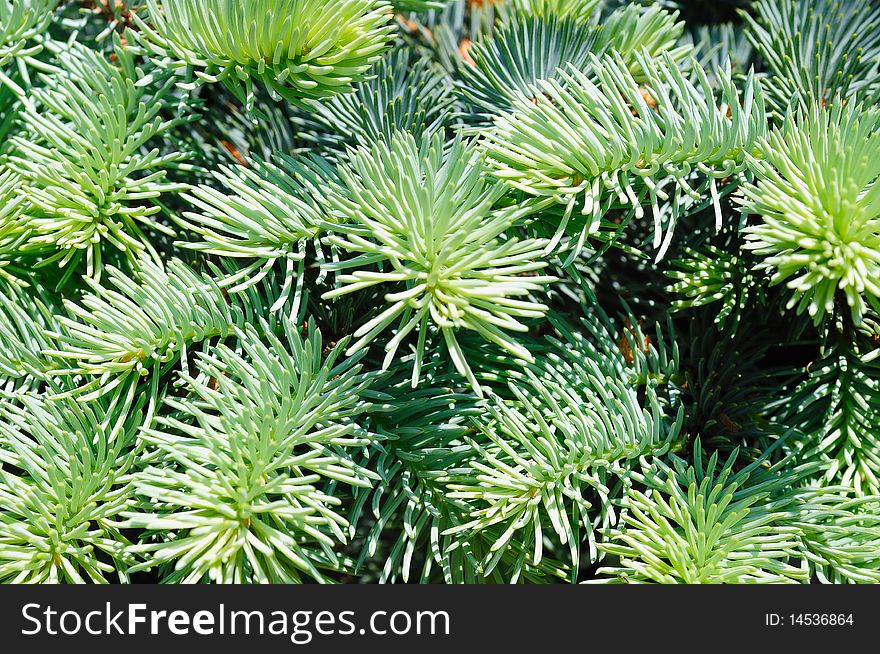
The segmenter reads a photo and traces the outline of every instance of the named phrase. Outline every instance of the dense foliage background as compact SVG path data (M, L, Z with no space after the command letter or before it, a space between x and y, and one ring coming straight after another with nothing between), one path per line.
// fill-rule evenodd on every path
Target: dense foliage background
M880 575L880 8L867 0L786 0L625 3L608 0L125 0L0 0L0 580L8 582L755 582L876 582Z

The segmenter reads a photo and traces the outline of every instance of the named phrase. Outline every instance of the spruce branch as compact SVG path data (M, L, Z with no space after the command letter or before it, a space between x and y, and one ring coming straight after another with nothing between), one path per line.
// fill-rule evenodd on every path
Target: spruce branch
M44 382L65 365L58 358L44 353L57 348L57 343L48 333L62 331L55 313L61 308L55 305L54 297L34 283L29 284L30 288L23 288L19 284L0 280L0 383L13 380L15 384L36 384Z
M21 284L18 278L22 271L18 263L22 245L27 239L29 231L23 217L24 208L26 203L21 188L22 184L20 176L8 169L4 170L0 169L0 280L16 284Z
M812 510L794 522L802 531L801 550L819 582L824 583L880 583L880 506L880 496L855 497L835 489L829 489L810 500Z
M621 520L619 526L608 531L607 539L598 546L604 553L618 557L618 564L598 570L599 579L620 583L801 583L809 580L809 568L799 561L799 531L792 523L806 501L789 489L801 473L786 469L786 460L765 467L761 459L738 469L736 451L724 462L715 452L706 460L699 442L696 443L693 464L673 455L670 465L656 459L642 472L634 472L621 502Z
M371 70L370 78L355 84L352 93L337 95L326 100L308 102L308 111L300 111L295 119L300 138L318 148L330 160L344 160L348 147L369 146L377 140L390 140L396 131L405 131L418 138L424 133L433 133L449 125L455 109L451 78L441 66L423 52L413 47L396 47L390 54L379 61Z
M127 526L145 530L143 542L129 549L147 558L131 571L167 566L167 580L188 583L210 580L219 583L329 581L332 573L344 570L348 562L333 549L346 540L347 521L339 510L341 499L324 486L328 481L368 488L377 475L356 465L350 452L371 442L371 436L358 425L359 416L369 408L368 393L373 374L362 372L356 358L342 360L343 341L325 354L320 333L310 324L304 338L296 324L285 320L281 337L250 327L235 331L242 348L237 351L222 344L198 356L195 376L183 375L186 393L181 399L165 398L171 413L157 417L156 427L142 432L143 443L159 452L158 462L133 475L138 494L144 499L139 511L129 512Z
M734 86L728 70L718 71L721 89L719 104L706 74L698 68L696 85L687 79L668 52L656 59L636 55L650 82L640 86L622 57L614 52L593 58L590 76L577 70L560 71L561 79L538 82L531 97L520 97L513 112L502 114L482 140L487 164L495 176L529 195L552 198L567 208L554 240L560 240L578 202L585 220L572 256L578 253L586 237L598 229L602 216L616 203L629 208L636 219L643 217L643 204L651 205L654 218L654 247L659 249L657 259L662 258L670 243L677 217L702 202L704 193L710 194L719 230L723 222L718 187L719 180L746 174L746 153L751 152L767 128L760 88L751 75L741 95ZM670 201L671 214L661 211L660 201Z
M877 429L880 419L880 350L863 343L851 343L848 339L840 338L821 351L819 359L810 364L808 373L787 400L781 417L784 423L796 428L804 435L795 445L803 461L821 461L823 465L819 481L825 485L841 485L854 490L859 495L880 494L880 433Z
M28 198L22 217L28 234L20 252L40 256L38 266L70 266L69 275L84 257L87 276L100 279L105 251L108 247L132 258L146 252L159 259L146 230L170 233L169 228L158 221L156 216L162 209L160 195L184 189L185 185L164 180L168 168L181 165L185 154L177 152L164 153L157 147L148 150L148 144L186 120L182 117L166 118L161 115L163 96L171 86L170 80L152 90L138 85L145 73L136 66L133 53L116 42L114 63L98 52L76 43L58 55L63 71L41 77L44 84L24 98L23 131L12 139L14 149L8 165L22 177L22 193Z
M489 124L496 115L513 109L515 101L520 95L530 93L534 84L543 79L558 78L558 69L564 65L581 70L587 69L589 62L589 53L598 51L596 30L569 18L563 19L553 15L545 17L528 16L511 20L501 25L490 37L485 36L468 49L470 65L461 66L458 91L470 108L465 117L482 128Z
M745 75L755 64L755 54L754 49L745 32L738 23L729 22L709 25L701 25L697 29L683 35L682 40L690 39L693 43L693 57L698 63L698 67L709 72L711 77L712 71L723 69L726 63L730 63L731 70L734 75Z
M26 393L0 398L0 580L7 583L103 583L128 581L127 568L136 560L127 547L130 543L122 530L122 513L135 505L130 473L138 460L139 451L135 444L137 431L151 419L144 409L148 396L141 394L135 399L135 387L129 384L96 401L85 403L73 398L57 399Z
M568 331L566 341L556 341L540 360L509 380L511 399L492 398L485 416L475 420L479 435L471 439L477 454L470 463L471 469L451 475L449 497L466 501L472 507L465 522L444 532L464 538L491 527L501 528L480 568L489 575L510 543L529 550L532 564L538 566L549 543L566 551L564 559L572 582L578 578L583 547L589 563L597 560L596 533L617 521L612 499L627 482L629 472L644 457L660 457L676 445L684 415L683 406L664 407L656 391L657 382L638 372L653 367L661 354L640 334L628 333L628 350L621 351L616 340L606 338L596 342ZM594 319L590 327L600 333L606 325Z
M843 294L853 321L859 323L868 306L880 307L880 186L876 183L880 172L880 111L849 103L837 103L826 110L817 104L788 116L782 126L760 141L757 153L749 162L756 179L742 188L744 211L761 216L761 222L746 229L746 247L762 259L755 268L769 271L771 284L783 283L793 292L787 306L801 313L805 311L819 323L832 310L838 290Z
M235 325L244 322L245 315L239 306L230 303L225 293L210 276L197 273L180 260L171 260L165 270L148 259L143 259L132 277L113 267L108 269L108 284L104 285L88 280L90 291L78 302L64 301L68 314L57 317L62 330L50 334L57 344L57 349L46 349L43 354L69 362L70 367L58 370L57 374L83 376L84 384L75 390L86 398L105 394L128 380L151 375L156 376L187 357L187 348L212 338L230 336Z
M474 330L520 359L531 360L530 354L506 333L528 331L523 319L542 317L547 307L529 298L555 278L535 273L547 265L541 258L546 242L504 237L507 228L533 210L527 206L495 208L506 189L483 178L479 152L459 138L447 146L440 135L424 136L419 143L409 134L397 133L389 143L380 142L371 149L359 148L339 170L346 192L330 195L331 206L351 222L335 224L326 241L355 256L326 266L332 270L355 270L338 275L341 286L322 295L328 299L386 283L393 287L384 297L389 306L380 315L357 329L349 354L364 348L395 321L400 321L395 336L386 342L384 365L387 369L407 334L414 331L418 334L412 382L416 386L430 326L439 329L455 368L467 378L477 393L481 391L455 336L458 329Z
M389 47L392 30L390 6L383 0L254 0L244 3L237 0L176 0L162 2L147 0L147 20L135 14L132 19L140 31L138 40L160 66L177 71L192 71L198 83L223 83L252 109L255 97L254 82L259 82L275 101L285 100L295 105L302 105L304 99L319 99L350 90L350 85L360 80Z
M381 477L372 488L357 488L352 513L352 536L357 523L368 525L358 561L358 570L366 569L376 559L380 564L379 581L413 581L413 566L421 562L420 581L431 581L433 571L443 565L443 553L448 544L440 535L464 509L461 503L450 498L442 481L449 469L462 465L472 453L464 438L469 429L468 418L481 410L474 396L456 392L454 380L430 371L423 374L426 378L419 388L412 389L405 362L387 373L376 387L384 396L374 404L370 425L380 439L368 452L364 467L375 471Z
M827 104L849 97L872 105L880 96L880 85L877 81L880 63L880 8L873 6L870 0L761 0L754 4L755 17L742 10L742 16L748 27L745 33L772 73L764 82L768 104L779 117L784 116L792 101L807 107L818 103Z
M596 54L608 50L618 53L624 60L635 81L643 85L650 81L649 72L643 68L639 58L639 54L654 59L665 54L680 66L684 65L693 48L683 37L685 26L684 22L678 20L679 12L670 12L657 5L644 7L634 3L615 10L598 24ZM725 61L720 61L718 67L722 69L729 64Z
M560 0L0 0L0 582L356 583L880 583L880 151L880 12L874 0L726 0L700 3Z
M494 527L468 532L467 539L446 532L467 521L468 504L450 494L448 485L450 474L465 469L476 453L468 441L479 436L471 421L485 411L484 402L473 395L456 391L458 385L454 375L442 371L444 358L436 347L424 373L425 380L416 390L410 387L405 361L387 373L380 388L385 399L374 406L371 424L381 438L372 449L368 466L382 477L372 489L358 489L353 511L367 527L357 569L366 573L377 563L379 581L414 581L415 566L422 566L418 581L431 583L439 579L447 583L539 583L566 578L567 570L563 562L546 555L535 565L525 545L511 540L502 551L495 553L492 546L501 537L503 529ZM485 568L484 561L493 558L492 569Z
M329 184L339 184L336 172L325 162L317 157L298 161L288 157L277 157L277 163L256 161L250 166L222 167L213 174L224 190L207 185L195 186L183 197L200 212L185 212L177 221L181 226L202 237L202 241L179 243L184 247L207 254L252 261L229 277L218 282L232 294L250 288L259 282L280 262L286 263L284 288L270 311L276 311L293 293L294 301L291 315L298 314L304 280L307 246L311 242L320 264L325 256L319 239L331 217L323 206Z
M1 0L0 5L0 87L5 85L20 95L24 95L24 90L11 76L17 73L27 86L31 81L27 68L28 64L43 70L46 66L35 58L43 51L44 34L53 20L54 11L57 4L56 0ZM10 70L13 63L16 70Z
M756 284L743 258L711 245L707 246L700 250L686 247L682 250L683 257L669 261L670 269L666 274L675 282L668 287L669 292L678 298L672 304L671 308L678 311L688 308L705 306L719 301L721 305L714 319L719 329L723 329L730 319L733 323L737 322L742 314L751 303L753 296L757 296L754 288Z

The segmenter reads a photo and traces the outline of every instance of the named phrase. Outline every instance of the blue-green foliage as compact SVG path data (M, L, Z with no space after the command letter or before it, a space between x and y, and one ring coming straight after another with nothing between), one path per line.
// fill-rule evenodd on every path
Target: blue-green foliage
M0 582L328 583L347 582L504 583L874 583L880 581L880 97L880 12L870 0L761 0L737 15L747 3L587 0L159 0L96 2L0 0Z

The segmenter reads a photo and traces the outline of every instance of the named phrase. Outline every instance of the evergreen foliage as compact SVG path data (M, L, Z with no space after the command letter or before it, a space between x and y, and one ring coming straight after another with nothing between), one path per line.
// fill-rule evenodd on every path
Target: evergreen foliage
M590 0L0 0L0 581L83 583L585 583L876 583L880 573L880 116L880 7L872 0L759 0L733 3Z
M184 186L163 180L168 166L182 160L184 154L175 152L163 153L147 144L182 121L178 118L163 118L161 99L169 84L151 93L139 83L144 77L129 49L114 47L114 62L93 49L77 43L58 55L61 71L43 77L43 85L34 89L27 97L21 119L21 133L13 137L8 167L22 177L20 193L26 198L21 227L28 235L18 249L21 254L40 256L36 265L71 266L70 271L85 257L85 275L100 279L106 249L111 247L130 256L146 251L160 258L144 229L169 230L154 217L163 209L157 200L162 194L182 190Z

